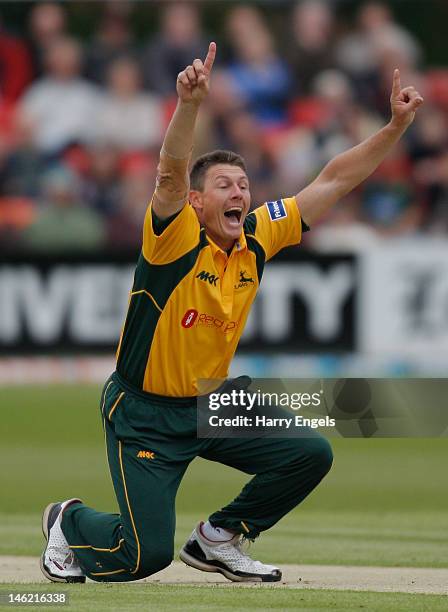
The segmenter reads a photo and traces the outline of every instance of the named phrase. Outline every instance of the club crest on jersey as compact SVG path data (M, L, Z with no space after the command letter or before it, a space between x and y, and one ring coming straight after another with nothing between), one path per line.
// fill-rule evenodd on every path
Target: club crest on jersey
M276 221L281 219L287 217L287 212L284 203L282 199L279 200L267 202L266 205L268 209L270 217L272 221Z
M254 285L254 281L253 278L246 275L246 270L240 270L239 276L240 275L239 281L238 283L234 285L234 289L238 289L246 287L250 285L250 284Z

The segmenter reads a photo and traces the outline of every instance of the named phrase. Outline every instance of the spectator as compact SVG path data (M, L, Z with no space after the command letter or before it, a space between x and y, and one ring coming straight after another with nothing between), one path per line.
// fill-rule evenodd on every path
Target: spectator
M83 196L87 204L94 210L102 215L109 215L114 213L118 209L121 195L120 181L119 156L118 152L115 148L105 144L100 144L90 147L88 151L89 161L89 170L83 184Z
M43 156L37 149L33 140L33 130L29 121L24 117L16 117L13 146L10 150L5 160L1 193L11 196L26 196L30 198L35 198L40 195L41 185L41 178L45 170L45 160Z
M56 155L64 150L68 146L75 143L83 143L91 140L98 103L98 95L95 89L80 77L81 53L80 45L72 38L58 38L48 47L45 58L46 66L46 72L44 76L33 84L25 94L22 103L22 110L26 118L30 119L34 125L34 138L38 149L48 155Z
M381 236L387 237L396 236L405 236L415 234L421 225L423 214L423 208L417 196L418 192L414 183L411 179L411 161L405 145L402 141L397 144L389 155L370 178L360 186L361 206L361 219L368 224Z
M151 159L145 158L129 166L122 180L122 191L119 208L115 213L107 218L107 234L109 246L115 249L141 248L143 219L148 205L148 198L153 191L156 178L156 158Z
M35 220L23 233L23 242L24 246L34 251L54 253L61 252L91 251L97 249L103 245L104 237L104 229L102 220L96 212L82 205L79 199L79 181L75 174L63 166L58 166L49 171L44 178L43 193L43 200L40 204L40 209Z
M359 198L357 195L352 193L341 201L337 207L332 210L325 222L320 224L307 236L308 242L311 248L321 253L348 252L362 252L372 248L377 247L381 240L379 236L370 225L365 222L361 221Z
M287 108L291 86L291 77L287 64L278 55L274 48L274 42L266 25L255 8L245 7L238 7L230 12L228 19L228 30L234 53L235 60L228 66L227 71L229 77L235 91L245 104L247 109L254 114L257 120L263 128L275 127L286 123L287 115Z
M431 166L431 171L428 175L426 181L430 197L429 202L429 209L425 220L424 227L428 232L437 235L448 233L448 152L446 149L444 154L437 158L434 163L428 163L428 167Z
M312 81L318 72L334 67L333 30L334 30L333 15L329 3L319 0L308 0L297 3L292 13L292 26L293 38L287 41L288 45L285 52L293 71L294 79L294 93L302 96L311 94Z
M227 41L229 48L223 53L227 53L228 59L227 63L237 60L237 45L239 40L249 37L260 31L265 27L261 13L257 8L247 5L239 5L231 9L226 16L225 29Z
M279 169L281 184L285 186L287 192L294 192L308 184L325 164L335 155L359 142L357 130L358 125L356 108L353 102L353 92L349 81L345 75L335 70L325 70L317 75L311 85L312 96L305 101L297 102L292 116L297 126L280 134L274 147Z
M32 74L31 58L24 42L18 38L11 36L6 32L0 18L0 81L1 105L10 105L15 103L31 80Z
M32 223L35 216L35 203L31 199L18 196L0 196L0 244L3 253L5 250L12 251L17 250L17 246L20 242L21 232Z
M209 110L211 117L215 124L215 138L217 139L214 146L209 145L207 149L220 148L220 141L224 142L226 138L225 129L227 118L244 110L246 105L227 70L218 68L214 71L213 86L210 91L208 102L205 107Z
M280 136L271 146L276 158L278 167L278 179L281 186L282 184L282 193L292 194L296 193L314 178L320 165L320 152L316 135L313 131L308 128L302 126L298 126L280 134Z
M53 42L67 34L66 12L62 5L51 2L39 2L34 4L30 12L29 21L29 42L30 52L33 62L33 71L35 77L41 77L45 69L45 58L48 48Z
M208 44L202 33L198 7L193 4L182 2L168 3L163 10L160 31L155 35L154 39L146 48L143 55L144 82L146 87L164 96L174 94L174 86L179 72L197 57L202 58L206 55Z
M228 139L223 143L226 148L237 151L242 155L246 163L248 174L251 178L251 193L253 206L275 198L282 189L277 183L276 168L274 160L262 145L263 139L258 125L253 115L244 110L228 116L224 126Z
M378 63L378 55L382 47L382 41L395 39L397 45L401 45L405 49L413 64L417 63L421 56L420 46L416 39L404 28L395 22L390 7L384 3L374 1L361 5L358 15L357 24L357 29L351 33L341 38L337 48L337 55L340 65L351 74L360 74L374 70Z
M400 65L403 80L407 79L405 72L416 66L421 56L420 46L415 38L405 29L395 22L389 6L380 2L373 1L361 6L358 15L358 25L354 31L341 38L336 47L336 56L339 66L352 77L361 101L373 108L378 107L378 97L382 112L388 112L388 99L384 102L383 95L384 84L383 79L384 70L387 78L387 90L389 89L390 75L395 66Z
M410 153L414 162L413 175L420 189L420 197L426 208L425 227L431 231L448 230L448 216L446 212L446 206L448 190L448 138L447 134L448 122L448 117L442 110L433 105L429 105L424 110L413 132L410 147Z
M114 61L109 68L108 79L108 90L99 107L96 136L99 140L110 144L123 150L136 150L160 146L163 134L163 117L161 103L155 96L140 91L140 77L138 65L135 61L129 58L122 58Z
M320 166L324 165L336 155L360 142L382 127L383 121L377 114L357 104L354 88L348 77L338 70L326 70L317 75L313 82L313 90L316 94L316 98L326 109L325 115L315 129L319 138L320 160Z
M384 181L371 181L365 185L362 194L362 217L367 224L382 236L402 236L415 233L418 229L421 219L421 212L414 197L415 193L410 185L404 181L395 182L382 180Z
M85 72L87 78L101 85L105 84L111 63L124 56L138 57L133 33L129 23L129 13L131 4L125 4L117 2L108 2L106 6L96 34L86 53Z

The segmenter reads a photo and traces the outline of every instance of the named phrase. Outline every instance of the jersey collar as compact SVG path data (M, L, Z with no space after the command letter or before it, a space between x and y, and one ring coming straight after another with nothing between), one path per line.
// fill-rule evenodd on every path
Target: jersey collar
M247 249L247 244L245 235L244 230L242 230L240 236L236 241L234 247L238 252L242 251ZM214 257L218 252L220 252L227 256L227 253L220 247L206 234L208 243L209 243Z

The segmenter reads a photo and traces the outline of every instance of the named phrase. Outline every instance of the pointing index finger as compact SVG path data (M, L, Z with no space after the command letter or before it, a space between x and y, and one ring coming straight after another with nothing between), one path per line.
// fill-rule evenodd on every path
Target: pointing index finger
M399 69L395 69L394 72L393 77L392 94L392 98L394 99L398 98L399 95L401 90L401 82Z
M207 56L204 62L204 67L207 74L211 72L216 55L216 44L215 42L211 42L208 51Z

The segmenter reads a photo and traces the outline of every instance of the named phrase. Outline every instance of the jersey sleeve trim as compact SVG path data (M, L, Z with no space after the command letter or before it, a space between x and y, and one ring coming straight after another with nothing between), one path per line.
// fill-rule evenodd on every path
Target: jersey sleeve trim
M158 265L166 264L175 261L190 251L199 243L200 233L200 225L196 213L188 201L186 202L181 210L167 220L162 220L162 227L158 227L154 220L155 214L152 207L152 199L145 216L143 235L143 256L150 263Z
M152 221L152 225L155 235L157 236L161 235L164 231L178 215L180 211L177 212L173 215L165 219L161 219L157 216L152 207L151 206Z

